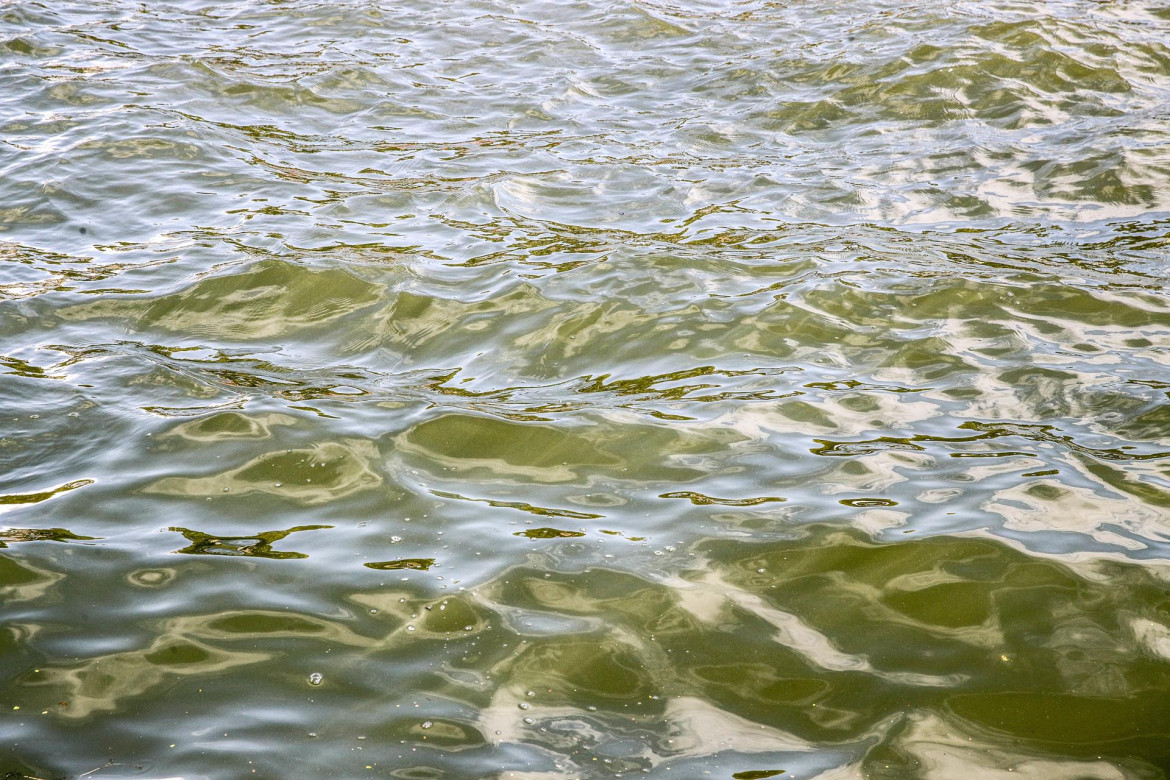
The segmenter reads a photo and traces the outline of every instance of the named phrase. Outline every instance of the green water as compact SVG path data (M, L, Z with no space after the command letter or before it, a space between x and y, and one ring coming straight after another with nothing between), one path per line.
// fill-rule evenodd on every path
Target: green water
M0 775L9 778L767 778L1156 778L1170 768L1170 7L1151 2L615 0L50 2L0 3Z

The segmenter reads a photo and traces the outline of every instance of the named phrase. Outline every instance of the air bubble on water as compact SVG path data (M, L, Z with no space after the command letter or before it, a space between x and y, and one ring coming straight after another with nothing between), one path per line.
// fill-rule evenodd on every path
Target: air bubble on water
M468 625L464 627L465 632L466 631L472 631L474 627L472 625Z
M536 722L533 718L529 717L525 717L524 719L523 717L523 722L527 725L532 725Z
M309 675L309 683L314 686L319 685L323 682L323 674L318 672L314 672Z
M762 574L766 572L766 569L764 568L758 568L757 571L757 573L761 573Z
M280 482L276 482L275 484L274 482L274 487L278 488L282 487L282 483Z
M536 691L528 690L525 695L529 697L533 697L536 695L535 692Z
M529 704L525 702L522 702L518 704L518 706L521 710L526 710L530 708Z
M390 543L394 544L398 543L402 541L402 538L398 536L392 536L390 539Z
M406 628L407 631L412 632L416 630L415 626L413 625L408 625Z
M430 721L426 721L421 724L421 728L425 730L425 729L429 729L432 727L433 723Z

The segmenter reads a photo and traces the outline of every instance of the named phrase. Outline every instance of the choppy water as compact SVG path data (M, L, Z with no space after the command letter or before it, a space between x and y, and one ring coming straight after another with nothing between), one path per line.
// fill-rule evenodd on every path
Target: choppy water
M0 3L0 615L0 768L16 777L764 778L1159 777L1170 767L1170 10L1153 2L631 2L35 2Z

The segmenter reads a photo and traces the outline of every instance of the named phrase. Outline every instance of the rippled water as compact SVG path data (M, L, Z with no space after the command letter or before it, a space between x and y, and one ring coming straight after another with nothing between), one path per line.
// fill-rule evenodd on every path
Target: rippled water
M0 598L0 769L15 777L765 778L1158 777L1170 767L1170 11L1152 2L503 1L31 2L0 3Z

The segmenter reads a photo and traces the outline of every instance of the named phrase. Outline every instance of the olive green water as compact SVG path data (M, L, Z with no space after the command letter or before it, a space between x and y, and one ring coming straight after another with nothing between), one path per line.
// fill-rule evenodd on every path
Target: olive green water
M795 778L1164 778L1170 767L1170 10L1154 2L829 2L566 0L559 2L19 2L0 3L0 772L6 777Z

